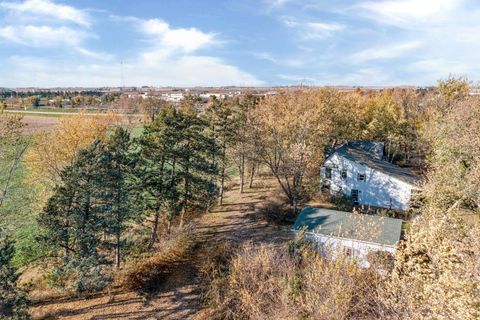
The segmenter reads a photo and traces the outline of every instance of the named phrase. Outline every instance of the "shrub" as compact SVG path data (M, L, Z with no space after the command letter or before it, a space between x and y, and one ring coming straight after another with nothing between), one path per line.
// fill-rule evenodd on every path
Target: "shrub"
M374 271L361 269L351 260L347 257L340 255L334 260L321 257L309 246L302 245L296 250L290 250L288 246L276 247L272 246L247 244L238 250L231 262L224 281L213 281L211 298L217 300L214 305L215 313L212 317L231 319L336 319L359 318L375 318L379 316L378 308L380 303L377 297L377 289L381 280L381 275Z

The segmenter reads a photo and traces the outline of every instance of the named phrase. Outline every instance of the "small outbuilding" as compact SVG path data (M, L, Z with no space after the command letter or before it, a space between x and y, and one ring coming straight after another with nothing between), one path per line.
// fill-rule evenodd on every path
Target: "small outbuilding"
M354 258L359 262L360 266L366 268L370 266L369 259L369 254L389 252L393 257L396 251L397 245L401 238L402 220L374 215L359 214L327 209L320 208L304 207L298 216L292 229L295 233L304 231L306 239L312 242L319 251L326 256L331 255L335 256L340 251Z

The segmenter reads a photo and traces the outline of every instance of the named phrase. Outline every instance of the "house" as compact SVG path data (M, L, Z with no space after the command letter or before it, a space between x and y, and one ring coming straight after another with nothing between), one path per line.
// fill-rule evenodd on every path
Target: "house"
M350 197L355 205L362 205L400 210L406 210L409 204L412 195L418 188L419 177L408 170L383 160L383 143L371 141L350 141L337 148L326 158L321 171L322 188L328 188L332 194L343 194Z
M340 250L346 254L357 260L360 266L366 268L370 267L369 254L381 252L387 252L393 256L396 252L396 248L401 236L402 220L374 215L355 214L346 212L320 208L304 207L296 220L292 230L296 233L302 230L306 239L312 242L321 253L325 256L335 256Z

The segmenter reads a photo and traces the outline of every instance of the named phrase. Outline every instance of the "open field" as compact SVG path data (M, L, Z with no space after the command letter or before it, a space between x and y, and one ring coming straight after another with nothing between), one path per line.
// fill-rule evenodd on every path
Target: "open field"
M26 125L22 132L28 134L32 134L41 131L48 131L53 129L60 121L59 117L36 116L28 115L23 116L23 121Z
M257 218L256 208L263 203L276 188L276 182L272 179L261 178L255 185L253 189L247 189L243 195L239 194L238 183L231 181L230 190L226 193L225 204L217 207L197 220L195 235L199 243L190 260L179 265L176 272L156 291L146 296L118 287L110 291L94 294L91 298L85 299L59 295L44 290L31 293L33 302L31 313L34 319L184 319L197 319L207 307L203 304L202 294L205 284L202 280L201 274L199 270L208 253L216 244L227 241L235 245L250 241L257 243L283 243L291 238L288 227L274 227Z

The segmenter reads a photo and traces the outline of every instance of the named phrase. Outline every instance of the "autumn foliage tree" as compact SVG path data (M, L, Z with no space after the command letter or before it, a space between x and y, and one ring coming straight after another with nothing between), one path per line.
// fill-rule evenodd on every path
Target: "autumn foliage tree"
M480 215L479 211L480 199L480 103L477 97L455 103L443 118L436 118L430 127L429 138L433 143L431 153L428 160L429 170L422 194L424 204L421 209L421 215L413 221L411 230L397 257L396 265L388 288L389 292L388 300L393 314L401 318L444 319L478 319L480 315L480 227Z
M25 161L31 172L30 179L34 182L42 186L42 198L46 198L50 194L50 190L55 186L60 183L62 170L74 162L79 151L87 147L95 140L105 141L110 126L118 122L119 118L114 114L108 114L90 115L80 114L74 116L61 119L57 127L51 131L37 134L34 138L34 142L27 152ZM39 204L43 205L42 200Z
M321 163L324 147L329 143L329 131L330 125L327 106L322 100L322 91L298 92L264 98L253 112L255 121L252 125L252 130L256 138L255 143L256 150L275 178L288 199L292 213L296 213L299 202L303 194L304 180L309 171L319 169Z

